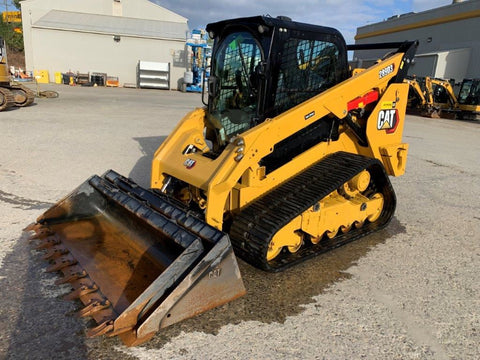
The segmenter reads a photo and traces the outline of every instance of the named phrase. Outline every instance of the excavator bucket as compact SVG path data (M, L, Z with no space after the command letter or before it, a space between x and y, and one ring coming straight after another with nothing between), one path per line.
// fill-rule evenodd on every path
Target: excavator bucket
M59 272L64 276L56 283L69 283L74 290L64 297L71 300L79 299L85 307L78 312L78 316L91 316L98 325L87 332L89 336L107 335L112 336L118 335L126 345L133 346L148 340L160 329L230 301L246 293L228 235L211 226L162 194L155 191L142 188L130 180L110 170L101 177L93 176L39 217L36 222L25 229L34 232L30 239L38 241L38 248L46 250L45 258L51 262L46 271Z

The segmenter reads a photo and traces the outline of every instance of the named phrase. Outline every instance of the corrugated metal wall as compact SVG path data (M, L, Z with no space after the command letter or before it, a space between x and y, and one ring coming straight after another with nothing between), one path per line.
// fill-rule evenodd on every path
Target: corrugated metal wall
M118 10L118 3L111 0L29 0L21 2L22 6L26 64L27 70L49 70L50 81L54 82L54 73L71 71L83 73L92 72L100 72L119 77L120 84L129 83L136 84L136 67L139 60L171 63L171 89L177 89L177 81L183 78L185 68L183 63L179 63L176 59L185 48L185 38L173 39L162 39L146 35L121 35L119 39L114 40L115 29L111 29L112 33L100 33L98 28L91 32L86 29L68 29L68 23L63 31L58 24L50 28L41 22L42 18L52 10L60 10L90 14L93 16L104 15L110 18L121 13L125 17L137 18L149 20L177 22L184 25L185 30L188 30L187 19L166 9L160 7L145 0L124 0L120 2L122 9Z
M357 29L358 44L411 40L419 40L419 47L416 54L426 54L422 59L418 59L417 64L411 67L410 73L422 76L450 77L454 73L458 77L480 77L480 27L480 0L474 0L443 7L416 14L408 14L402 17L396 18L379 23L366 26ZM384 53L380 51L361 51L354 53L354 58L369 60L382 57ZM425 24L421 27L398 31L392 33L375 35L385 30L406 27L412 24ZM427 69L434 68L437 73L429 74L424 73ZM445 21L441 23L428 25L429 21L439 20ZM435 56L427 56L427 54L443 53L443 55ZM448 21L456 17L461 19L454 21ZM455 79L459 82L463 79ZM374 35L366 37L370 34Z

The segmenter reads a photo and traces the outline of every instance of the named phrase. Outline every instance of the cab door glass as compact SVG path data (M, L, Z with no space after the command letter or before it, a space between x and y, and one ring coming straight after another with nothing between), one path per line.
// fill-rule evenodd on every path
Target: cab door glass
M215 57L214 73L216 80L216 90L212 97L211 114L220 122L227 137L231 137L248 129L254 124L254 120L257 116L259 83L256 77L256 67L261 65L263 57L261 47L257 40L249 32L236 32L227 36L220 45Z

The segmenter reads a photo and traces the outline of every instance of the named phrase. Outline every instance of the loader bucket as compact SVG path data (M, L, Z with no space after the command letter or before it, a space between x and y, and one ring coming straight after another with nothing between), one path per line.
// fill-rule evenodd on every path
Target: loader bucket
M107 335L112 336L118 335L127 346L137 345L151 338L159 329L223 304L246 293L228 235L212 227L199 218L187 212L180 203L175 203L160 193L142 188L130 180L110 170L101 177L93 176L48 210L26 229L36 233L31 237L39 242L38 248L47 250L45 257L51 263L47 271L59 271L64 276L56 283L69 283L74 290L65 297L70 300L79 299L85 306L77 315L92 317L98 325L87 332L89 336Z

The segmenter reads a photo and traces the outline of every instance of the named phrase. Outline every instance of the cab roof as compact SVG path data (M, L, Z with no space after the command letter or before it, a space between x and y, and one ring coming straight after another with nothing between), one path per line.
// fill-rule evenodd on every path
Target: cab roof
M287 29L310 32L327 34L335 36L340 38L344 41L342 34L338 30L334 28L310 24L292 21L288 18L283 16L279 17L261 16L256 16L250 17L229 19L220 21L215 23L211 23L207 25L206 29L208 32L212 31L217 34L220 32L226 27L233 25L264 25L270 27L286 28Z

